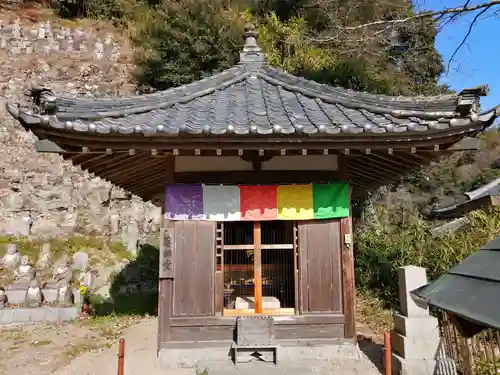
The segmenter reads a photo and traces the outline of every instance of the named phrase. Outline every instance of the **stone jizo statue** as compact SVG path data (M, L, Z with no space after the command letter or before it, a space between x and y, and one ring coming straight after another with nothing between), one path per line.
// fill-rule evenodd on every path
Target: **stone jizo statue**
M17 246L14 244L8 244L7 247L6 252L2 258L0 262L2 267L14 270L19 265L21 258L21 256L17 249Z
M30 264L28 256L22 256L20 265L18 267L14 272L15 281L13 285L22 285L28 287L31 281L35 279L36 273L34 267Z
M62 285L67 284L71 284L72 279L73 275L72 270L67 257L65 255L60 261L58 265L55 267L52 280L47 285L48 288L57 289Z
M57 293L57 304L61 306L70 306L74 304L74 297L70 282L67 281L67 280L63 280L59 283L59 287Z
M0 287L0 310L6 307L7 305L7 296L4 288L2 287Z
M25 306L28 307L40 307L42 303L43 299L42 291L38 282L38 280L34 279L32 280L31 280L25 296Z
M49 269L52 265L51 259L50 244L46 243L42 245L40 252L39 257L36 263L36 268L40 270L45 270Z

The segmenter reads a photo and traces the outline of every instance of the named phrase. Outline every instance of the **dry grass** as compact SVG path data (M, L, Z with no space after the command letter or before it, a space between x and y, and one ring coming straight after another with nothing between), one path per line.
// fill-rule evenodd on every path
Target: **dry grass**
M393 326L392 311L385 309L380 301L373 297L363 294L358 293L356 311L357 315L358 331L359 334L367 338L371 339L375 342L381 344L383 343L383 336L385 332L390 332Z

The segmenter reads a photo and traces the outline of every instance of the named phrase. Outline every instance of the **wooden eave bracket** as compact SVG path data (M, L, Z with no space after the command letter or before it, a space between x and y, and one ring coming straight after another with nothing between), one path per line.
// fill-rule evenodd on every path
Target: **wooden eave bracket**
M55 143L49 140L45 139L43 140L39 140L35 142L35 148L37 152L42 153L55 153L59 154L67 152Z
M477 138L467 137L454 144L445 151L453 151L451 152L460 151L479 151L481 142Z

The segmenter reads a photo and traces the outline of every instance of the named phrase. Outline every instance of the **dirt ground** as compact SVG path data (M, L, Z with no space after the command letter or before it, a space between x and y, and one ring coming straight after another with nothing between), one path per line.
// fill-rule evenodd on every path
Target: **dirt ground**
M123 336L126 342L125 375L137 375L146 373L152 375L196 375L196 370L165 369L159 365L156 356L157 341L156 337L157 323L156 318L122 317L108 317L104 318L77 320L71 323L59 325L31 325L13 326L0 328L0 375L23 373L42 375L89 375L116 374L117 368L118 339ZM274 368L256 363L234 367L216 369L208 372L220 375L243 375L259 373L266 375L329 375L333 374L352 375L379 375L380 351L378 347L365 342L360 342L359 359L334 359L330 361L298 361L294 363L287 363Z
M75 358L87 353L98 353L115 344L126 328L144 321L153 320L153 318L127 317L107 317L94 319L78 320L60 325L51 324L23 325L0 327L0 375L24 373L43 375L52 374L69 364Z

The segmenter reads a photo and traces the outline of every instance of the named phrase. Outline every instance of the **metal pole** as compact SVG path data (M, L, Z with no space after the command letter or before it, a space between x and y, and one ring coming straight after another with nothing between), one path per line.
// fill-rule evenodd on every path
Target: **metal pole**
M124 366L125 346L125 340L124 338L120 338L119 342L118 357L118 368L117 375L124 375Z
M384 359L385 375L392 375L392 369L391 356L392 352L391 345L391 336L390 332L386 332L385 334L384 332Z

